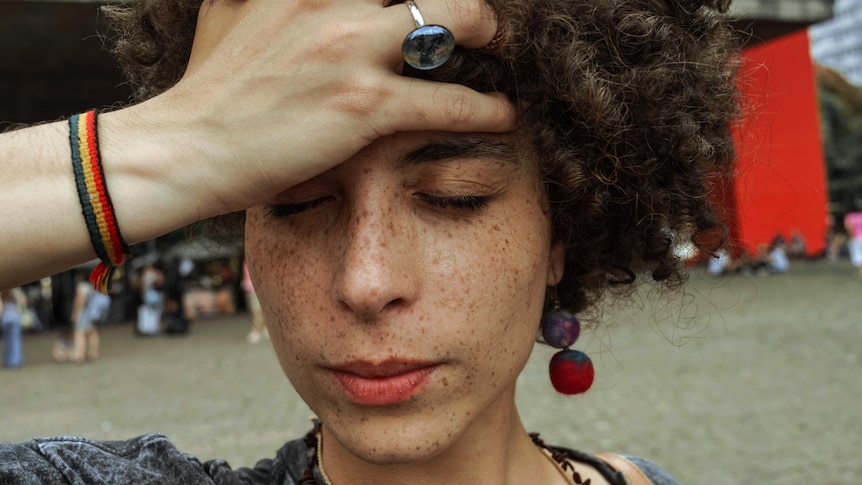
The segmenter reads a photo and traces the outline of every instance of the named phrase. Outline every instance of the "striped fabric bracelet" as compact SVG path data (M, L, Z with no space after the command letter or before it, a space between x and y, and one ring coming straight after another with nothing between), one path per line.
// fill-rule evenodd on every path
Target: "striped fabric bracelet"
M98 113L96 109L84 113L73 115L69 120L71 153L76 184L80 202L93 248L101 261L91 274L90 280L98 291L108 294L116 268L124 263L129 250L121 235L103 174L99 151L96 120Z

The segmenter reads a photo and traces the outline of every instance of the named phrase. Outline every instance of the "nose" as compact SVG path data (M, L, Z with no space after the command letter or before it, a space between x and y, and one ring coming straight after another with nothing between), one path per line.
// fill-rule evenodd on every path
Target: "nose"
M378 201L354 211L343 234L342 258L335 273L334 283L336 296L342 305L364 320L372 320L388 309L409 306L415 299L419 290L421 269L417 251L415 229L408 222L397 216L398 210L392 206L388 207Z

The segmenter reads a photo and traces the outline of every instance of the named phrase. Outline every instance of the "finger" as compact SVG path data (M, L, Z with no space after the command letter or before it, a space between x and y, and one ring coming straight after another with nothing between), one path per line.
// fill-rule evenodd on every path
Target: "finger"
M442 25L452 32L458 45L473 49L481 48L488 44L496 34L497 24L495 13L484 0L413 0L420 11L426 25ZM401 42L407 34L416 28L413 17L406 5L396 4L384 9L384 15L378 16L379 24L374 28L383 35L375 36L379 43L379 50L386 53L391 60L402 60Z
M434 131L465 132L507 132L516 129L518 120L517 111L513 103L502 94L482 94L460 85L443 83L435 83L421 80L404 78L404 82L411 84L391 100L387 115L393 122L390 132L427 130Z

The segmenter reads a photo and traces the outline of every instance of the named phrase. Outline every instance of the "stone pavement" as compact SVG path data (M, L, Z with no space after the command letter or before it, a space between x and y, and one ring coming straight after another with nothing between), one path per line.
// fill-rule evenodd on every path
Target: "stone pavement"
M528 429L541 431L547 441L594 451L609 449L651 458L673 472L685 484L783 484L862 485L862 426L860 368L862 281L847 264L797 264L788 275L735 277L718 279L695 275L684 292L672 294L670 302L654 290L644 289L626 308L607 309L597 330L585 332L576 347L587 351L596 364L597 378L593 388L585 396L569 398L555 394L547 381L546 366L551 350L539 347L521 378L518 401ZM25 344L25 367L17 371L0 371L0 441L18 441L39 435L78 434L99 439L118 439L156 430L168 435L184 450L204 459L223 457L236 466L249 465L307 429L310 413L284 378L272 350L266 344L248 345L244 338L250 324L246 315L196 322L189 337L134 337L130 324L108 327L103 332L103 357L96 363L79 366L55 364L49 357L53 335L28 335Z

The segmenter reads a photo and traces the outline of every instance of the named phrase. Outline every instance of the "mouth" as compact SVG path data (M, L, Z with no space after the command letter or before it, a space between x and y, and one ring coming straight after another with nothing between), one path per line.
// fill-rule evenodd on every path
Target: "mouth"
M439 363L393 359L378 363L363 361L356 361L328 368L342 390L349 399L360 405L373 406L384 406L397 404L410 400L422 391L429 381L432 375L441 365Z

